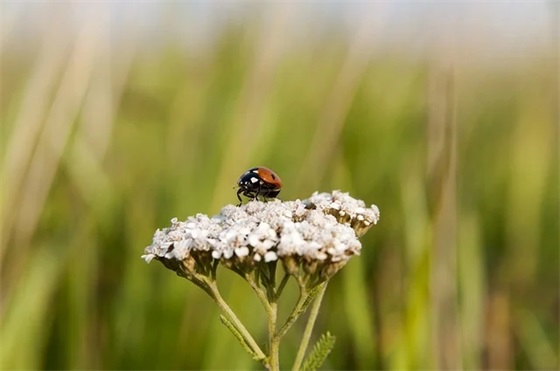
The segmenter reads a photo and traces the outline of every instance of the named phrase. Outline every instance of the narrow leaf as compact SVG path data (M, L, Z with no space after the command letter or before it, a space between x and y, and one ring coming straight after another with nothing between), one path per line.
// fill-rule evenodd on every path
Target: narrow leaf
M259 361L261 360L255 352L254 352L238 330L232 322L226 317L222 315L220 315L220 319L223 324L228 328L237 339L244 349L251 355L253 359Z
M307 358L304 363L302 367L302 371L314 371L320 368L328 355L334 347L335 342L336 338L328 332L322 335L315 345L312 351Z

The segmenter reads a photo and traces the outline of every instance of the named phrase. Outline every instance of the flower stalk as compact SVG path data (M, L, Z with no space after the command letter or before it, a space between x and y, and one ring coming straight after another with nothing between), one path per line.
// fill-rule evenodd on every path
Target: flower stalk
M234 327L240 334L242 338L245 343L250 349L252 354L256 356L257 360L262 360L266 359L266 356L257 343L246 328L238 318L234 312L231 308L226 302L221 295L219 291L215 281L209 282L209 288L211 293L211 297L215 300L220 309L224 314L226 318Z
M347 262L351 257L360 253L361 245L358 238L380 219L377 206L366 207L363 201L356 200L345 193L335 191L331 193L313 194L308 200L262 202L252 201L240 207L228 205L223 208L220 214L211 218L202 214L190 217L184 222L172 219L170 227L156 231L152 244L145 249L144 259L148 262L154 259L160 261L164 266L197 285L213 298L223 314L220 318L251 356L269 370L280 370L280 344L285 335L312 302L312 307L292 369L299 370L302 366L315 323L328 282ZM218 270L220 266L235 272L249 284L263 306L268 319L268 334L267 349L263 350L223 298L218 287ZM281 297L290 279L294 280L299 289L299 297L287 319L279 326L278 311ZM322 362L329 352L324 351L321 356L311 355L314 364ZM325 343L334 345L334 337L330 336ZM279 265L284 270L283 274L277 272ZM277 275L282 277L277 285ZM327 349L323 346L317 349Z
M307 324L305 328L301 343L296 356L292 369L294 371L300 370L302 364L304 359L305 355L311 336L314 325L317 318L324 294L327 286L327 282L324 282L320 287L311 310Z
M277 309L277 303L273 301L270 305L271 309L268 315L268 327L269 347L269 351L268 366L269 370L273 371L277 371L280 369L279 360L279 340L276 335Z

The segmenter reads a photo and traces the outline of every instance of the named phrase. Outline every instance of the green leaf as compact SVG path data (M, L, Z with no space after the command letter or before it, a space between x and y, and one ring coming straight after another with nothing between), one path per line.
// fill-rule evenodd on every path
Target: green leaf
M228 328L237 339L244 349L251 355L254 360L260 361L261 359L251 348L247 343L241 334L232 322L226 317L222 315L220 315L220 319L223 324Z
M334 347L336 338L328 332L322 335L315 345L312 351L307 358L304 363L302 367L302 371L313 371L318 369L323 363L328 355Z

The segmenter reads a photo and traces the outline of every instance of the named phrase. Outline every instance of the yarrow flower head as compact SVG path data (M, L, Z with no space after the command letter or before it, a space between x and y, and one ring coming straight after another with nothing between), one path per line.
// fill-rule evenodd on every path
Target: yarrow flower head
M243 276L256 270L267 272L267 265L282 263L287 274L295 277L309 287L313 287L328 279L342 267L351 257L360 253L361 245L358 237L363 235L370 227L378 222L380 214L376 205L366 207L365 203L339 191L330 193L314 193L308 200L284 201L274 200L269 202L253 201L239 207L231 205L225 206L218 215L211 217L201 214L187 218L185 222L172 219L170 227L155 231L152 244L146 247L143 257L148 263L154 258L180 275L198 284L197 275L215 275L216 265L221 264Z
M374 204L367 208L365 203L339 191L331 193L315 193L307 200L262 202L254 200L240 206L226 205L217 216L210 217L200 213L183 221L173 218L169 227L156 231L151 245L145 248L145 253L142 257L148 262L154 259L205 290L221 309L223 314L220 319L250 355L271 371L280 370L279 357L280 341L290 328L312 302L313 307L292 369L317 369L333 347L335 338L328 334L315 346L306 363L302 364L313 326L329 279L353 257L361 252L360 237L379 220L379 210ZM243 277L257 295L267 313L268 323L268 348L263 350L221 295L217 283L217 270L222 265ZM278 326L278 302L285 286L292 277L299 287L299 298L282 326ZM278 264L284 268L284 275L277 285L276 277Z

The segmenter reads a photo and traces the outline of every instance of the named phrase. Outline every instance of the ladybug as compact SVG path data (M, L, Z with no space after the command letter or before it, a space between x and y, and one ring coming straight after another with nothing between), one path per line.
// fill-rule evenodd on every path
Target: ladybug
M278 175L268 168L259 166L250 169L241 175L237 183L239 188L237 192L237 197L241 203L238 206L242 204L241 194L254 200L261 196L264 198L275 198L280 192L282 186L282 182Z

